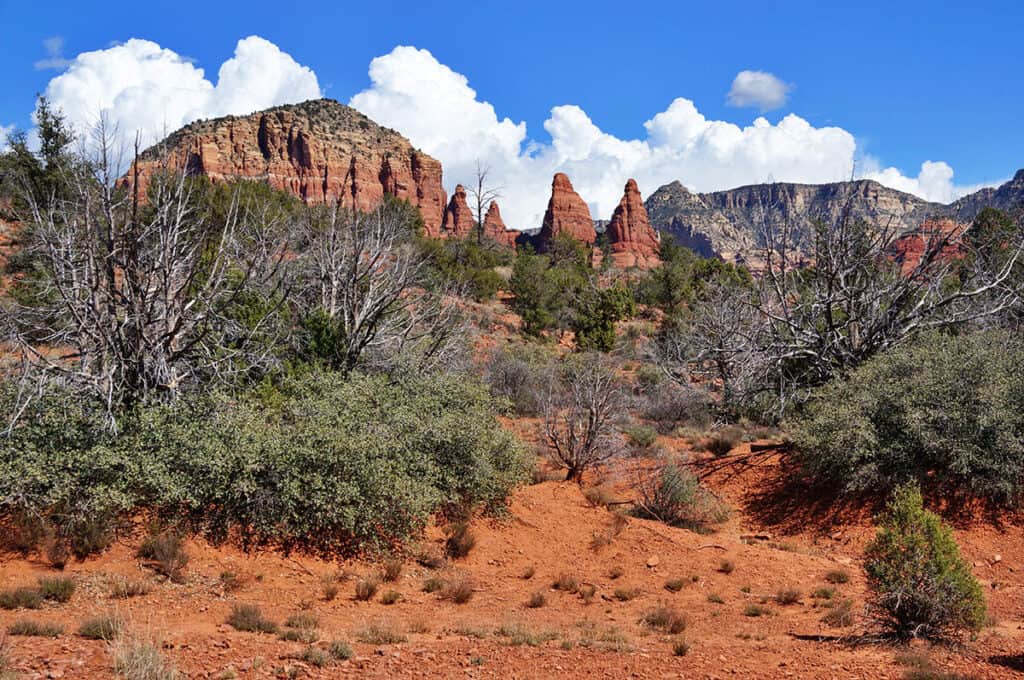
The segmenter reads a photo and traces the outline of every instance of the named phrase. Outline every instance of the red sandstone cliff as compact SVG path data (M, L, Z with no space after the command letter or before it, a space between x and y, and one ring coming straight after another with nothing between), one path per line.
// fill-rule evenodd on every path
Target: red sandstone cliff
M563 173L556 173L553 179L552 191L539 236L540 250L545 251L556 236L565 233L588 245L593 244L597 237L589 210L585 202L575 191L568 177Z
M516 239L521 232L514 230L508 230L501 215L499 206L496 201L492 201L485 216L483 227L484 235L498 243L514 248Z
M289 191L309 203L336 202L363 210L373 209L388 194L407 200L421 210L427 235L440 236L446 202L440 161L414 149L399 133L379 125L353 109L332 100L322 99L278 107L241 117L232 116L193 123L172 134L163 143L143 153L138 164L141 183L159 166L161 152L166 152L173 168L187 167L191 173L205 175L215 182L241 177L265 180L272 187Z
M455 189L450 201L445 211L441 235L452 238L465 238L473 234L476 223L475 218L467 202L467 194L465 189L460 183Z
M651 268L660 264L660 239L650 224L645 206L635 180L629 179L625 186L623 198L614 212L607 229L613 258L617 266Z

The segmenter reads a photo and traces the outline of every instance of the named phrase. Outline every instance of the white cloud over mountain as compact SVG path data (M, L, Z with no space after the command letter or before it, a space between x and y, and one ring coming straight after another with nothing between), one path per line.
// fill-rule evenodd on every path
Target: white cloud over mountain
M144 146L153 143L168 133L196 119L232 114L244 114L279 104L301 101L322 96L315 73L268 41L254 35L237 42L234 56L220 67L216 85L206 79L204 71L182 56L151 41L133 39L106 49L83 53L71 60L66 70L49 82L45 94L53 104L61 108L71 123L80 129L87 129L103 116L115 125L125 139L133 138L136 131L140 132Z
M6 126L0 125L0 152L6 149L8 145L8 137L15 129L13 125Z
M854 135L839 127L816 127L792 112L774 123L761 116L744 126L705 117L691 100L678 98L643 124L644 135L626 140L604 132L578 105L556 105L543 125L550 141L531 139L526 123L501 116L490 103L480 99L465 76L442 64L427 50L401 45L370 62L370 86L352 97L350 104L383 125L397 129L419 147L443 162L447 189L472 182L478 159L489 165L494 182L502 187L500 203L507 223L516 228L538 227L547 201L552 174L566 171L596 218L608 218L619 200L625 180L635 177L645 195L676 178L694 191L709 191L768 181L827 182L849 179L859 152ZM182 56L151 41L133 39L106 49L79 54L46 88L46 95L82 130L106 114L127 141L139 129L145 143L153 143L164 134L198 118L238 114L322 96L315 73L265 39L252 36L239 41L233 57L220 66L216 85L205 77L204 71ZM858 174L931 200L949 201L969 189L953 185L953 171L946 163L926 161L915 178L869 160ZM748 100L759 107L772 101L762 86L761 101Z
M726 101L732 106L743 107L757 107L763 112L780 108L786 104L788 93L792 90L792 85L786 83L773 74L763 71L745 70L738 73L733 82Z

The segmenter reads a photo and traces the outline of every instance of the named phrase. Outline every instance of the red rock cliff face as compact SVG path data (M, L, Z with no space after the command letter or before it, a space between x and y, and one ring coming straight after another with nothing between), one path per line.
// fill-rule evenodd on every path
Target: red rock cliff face
M167 152L172 168L187 167L190 173L207 175L214 183L241 177L265 180L270 186L288 191L310 203L338 203L366 211L378 206L386 193L408 201L421 210L427 235L440 236L446 202L440 162L417 150L397 132L380 126L356 111L333 100L323 99L274 108L242 117L233 116L190 124L143 154L139 162L140 185L159 167L161 151Z
M464 238L474 233L476 222L474 216L467 203L467 194L465 189L460 183L455 189L444 215L442 230L442 236L456 238Z
M637 183L630 178L624 188L624 195L614 213L607 229L614 261L619 267L633 267L652 268L660 263L659 251L660 241L657 234L651 226Z
M556 236L565 233L586 244L591 245L596 241L596 234L589 210L585 202L575 191L568 177L563 173L556 173L552 185L552 194L544 217L539 239L541 251L545 251Z
M499 206L496 201L492 201L485 216L483 227L484 235L498 243L504 245L511 247L515 247L515 242L520 232L513 230L508 230L501 215Z
M938 247L938 260L944 262L961 257L963 253L961 238L968 226L951 220L926 220L917 229L902 236L893 242L891 256L900 265L901 271L905 276L911 274L921 261L926 249L934 253Z

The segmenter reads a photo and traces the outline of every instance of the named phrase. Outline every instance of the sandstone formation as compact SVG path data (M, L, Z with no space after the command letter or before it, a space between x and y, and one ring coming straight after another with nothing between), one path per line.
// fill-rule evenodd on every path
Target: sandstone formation
M483 229L485 237L489 238L500 244L513 247L520 232L515 230L508 230L502 218L497 201L492 201L484 218Z
M441 235L445 237L458 238L465 238L473 234L476 223L475 218L467 202L467 194L465 188L460 183L455 188L450 201L445 211L442 228Z
M140 184L159 167L164 152L173 168L186 167L191 174L203 174L216 182L242 177L263 180L273 187L288 191L310 203L334 203L365 210L378 206L386 193L408 201L421 210L427 235L440 236L446 201L440 162L416 149L396 131L381 126L355 110L327 98L294 105L280 106L246 116L231 116L189 124L140 156L139 166Z
M947 260L961 256L961 236L968 225L956 222L950 219L926 220L916 229L902 236L893 243L890 255L899 264L903 274L911 274L918 265L925 251L935 252L941 243L942 248L938 252L938 259Z
M656 266L660 263L659 251L660 239L650 224L648 215L635 179L629 179L625 185L624 194L607 227L613 260L617 266L650 268Z
M540 251L545 252L554 238L564 233L588 245L592 245L596 239L594 224L587 205L575 191L567 175L563 173L556 173L552 183L552 194L545 213L541 230L538 238Z

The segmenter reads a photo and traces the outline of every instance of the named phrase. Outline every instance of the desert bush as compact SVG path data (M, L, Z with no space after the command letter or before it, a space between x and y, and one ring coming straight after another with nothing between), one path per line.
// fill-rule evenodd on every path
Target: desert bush
M397 581L402 572L404 565L404 560L399 557L393 557L384 561L382 572L382 579L386 582L393 582Z
M285 628L278 633L281 640L292 642L300 642L308 644L312 644L318 641L321 636L319 631L314 628Z
M508 401L516 414L523 416L533 416L539 414L538 390L543 383L543 374L547 367L548 358L546 353L534 346L515 345L497 350L491 355L486 365L484 374L492 395Z
M115 671L128 680L182 680L183 676L163 657L158 646L151 641L140 639L129 639L116 642L113 647L114 665Z
M709 593L707 596L707 601L713 604L724 604L724 600L721 596L716 593Z
M685 656L688 652L690 648L690 643L685 639L681 637L678 637L672 641L672 651L675 656Z
M379 580L375 577L365 577L358 580L355 585L354 598L358 601L368 601L372 599L377 592L379 587Z
M687 622L685 616L674 608L666 605L662 605L647 611L642 617L641 622L648 627L667 633L674 635L681 633L686 628Z
M590 604L597 593L597 586L588 583L580 585L578 592L579 595L584 604Z
M423 582L422 589L423 591L429 593L437 593L442 591L445 586L445 582L443 579L436 577L430 577Z
M153 589L149 582L139 579L133 579L120 575L115 575L109 578L107 586L109 596L113 598L124 599L146 595Z
M665 582L664 587L667 590L671 592L680 592L685 586L687 582L683 579L670 579Z
M319 624L318 618L315 615L305 612L294 614L289 616L284 623L285 627L297 629L315 629Z
M653 446L657 439L657 431L652 427L648 425L632 425L623 429L623 433L625 434L630 444L639 449L644 450L648 449Z
M359 641L368 644L381 645L396 644L407 641L407 637L396 629L390 622L381 621L371 623L357 632L356 637Z
M640 414L643 418L654 422L657 430L664 434L670 433L681 423L703 430L712 425L714 421L713 404L708 394L702 389L686 384L667 380L644 389L639 401Z
M511 646L526 646L535 647L557 638L557 634L551 631L538 631L527 628L522 623L509 623L498 627L496 634L507 639L507 643Z
M724 431L718 432L700 442L701 447L711 453L716 457L722 457L730 453L739 444L739 439Z
M68 602L74 594L76 587L74 580L68 577L45 577L39 579L39 591L44 599L63 603Z
M270 395L261 389L228 398L219 394L196 395L167 406L147 406L122 419L120 434L108 433L101 406L51 394L30 403L24 416L10 434L0 438L0 513L33 512L45 518L63 538L108 518L113 521L142 506L179 519L217 540L235 532L246 545L272 543L286 549L302 546L338 554L373 547L392 547L420 532L433 512L450 507L498 507L530 468L526 451L512 435L495 426L495 405L483 386L460 375L415 375L402 380L356 375L347 377L315 371L283 382ZM7 411L16 397L9 386L0 390L0 411Z
M394 604L398 602L402 599L402 595L397 591L392 590L388 590L383 593L381 597L381 603L385 605L390 605Z
M641 592L639 588L635 587L624 587L615 588L613 594L615 598L620 601L629 601L635 599Z
M541 590L533 592L527 601L526 606L530 608L539 608L545 606L547 602L547 597L545 591Z
M322 668L330 663L331 657L327 651L311 646L304 649L299 658L304 662L316 668Z
M732 560L727 559L720 561L717 571L724 574L728 575L732 573L735 569L735 564Z
M835 595L835 588L820 587L812 591L811 597L815 599L826 600L831 600Z
M698 483L697 479L688 469L676 464L667 464L659 470L641 477L638 483L638 497L633 511L637 516L656 519L670 525L684 527L699 531L705 530L708 525L722 522L728 517L728 509L716 497Z
M743 612L744 615L750 617L760 617L768 614L771 612L768 608L761 605L751 603L745 606Z
M567 573L561 573L554 582L552 587L557 590L569 593L576 593L579 588L579 583L575 576Z
M1018 369L1024 359L1024 343L1020 338L997 330L952 336L933 334L875 357L842 379L831 383L817 391L805 414L793 423L793 435L805 473L810 479L821 480L847 493L884 493L907 481L916 481L938 490L967 492L999 503L1010 503L1019 495L1024 477L1024 373Z
M0 591L0 608L9 610L18 609L37 609L42 605L43 597L41 593L38 589L27 587L19 587Z
M848 627L854 624L855 618L853 601L849 599L844 599L832 606L830 610L822 619L823 623L831 627L836 628Z
M446 581L445 586L441 592L442 598L457 604L465 604L473 597L474 591L474 587L472 582L467 576L456 576Z
M831 570L825 574L824 578L828 583L835 584L845 584L849 582L850 578L850 573L843 569L837 569L835 570Z
M476 538L472 531L468 522L457 522L445 528L446 539L445 544L445 551L448 557L453 559L457 559L466 557L476 545Z
M235 604L226 622L235 629L243 632L276 633L278 629L277 624L265 618L258 606L247 604Z
M63 634L64 630L63 626L55 623L43 622L27 619L17 620L10 624L7 630L8 634L14 636L48 637L53 638L59 637Z
M775 598L776 603L783 606L795 604L799 602L802 595L799 589L791 588L783 588L776 593Z
M180 583L184 581L184 568L189 560L189 556L184 547L184 537L174 528L150 534L140 546L136 555L143 560L147 560L154 570L167 577L173 582Z
M81 623L78 629L78 635L87 639L111 641L120 636L126 626L123 619L115 615L101 615L87 619Z
M899 637L941 637L966 631L978 631L986 621L986 607L982 590L967 564L961 557L951 530L934 514L924 509L920 490L913 485L898 488L880 522L881 527L876 537L865 549L865 569L873 597L873 608L885 626Z
M334 659L339 660L346 660L350 659L354 656L354 652L351 646L347 642L340 640L331 641L329 648L329 652Z

